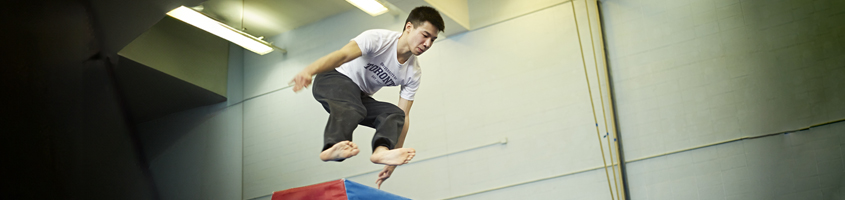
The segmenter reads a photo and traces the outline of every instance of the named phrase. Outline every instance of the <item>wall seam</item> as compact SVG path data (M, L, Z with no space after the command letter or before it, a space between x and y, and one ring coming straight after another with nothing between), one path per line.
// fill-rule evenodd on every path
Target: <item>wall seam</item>
M616 140L617 151L619 163L620 174L622 181L623 192L625 199L631 199L627 175L627 169L625 160L623 144L620 132L618 113L617 109L612 109L619 106L614 98L610 98L611 109L612 115L612 119L615 119L613 123L614 133ZM596 0L596 13L599 23L599 33L601 37L603 49L602 50L603 59L605 63L606 78L608 90L607 92L611 97L614 96L614 84L612 80L612 74L609 59L607 55L607 51L608 47L606 42L604 42L604 38L606 38L606 33L604 27L605 26L604 19L601 15L602 11L601 10L602 0Z

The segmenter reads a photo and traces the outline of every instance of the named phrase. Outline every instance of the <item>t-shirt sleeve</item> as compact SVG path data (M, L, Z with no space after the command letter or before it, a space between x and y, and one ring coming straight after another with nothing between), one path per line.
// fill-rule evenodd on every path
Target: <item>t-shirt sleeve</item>
M368 56L375 52L380 48L381 44L380 37L378 32L374 30L368 30L363 32L351 40L356 42L358 46L362 53L362 56Z
M413 76L408 83L401 86L400 97L409 100L413 101L417 90L419 87L421 80L421 73L418 71L416 71Z

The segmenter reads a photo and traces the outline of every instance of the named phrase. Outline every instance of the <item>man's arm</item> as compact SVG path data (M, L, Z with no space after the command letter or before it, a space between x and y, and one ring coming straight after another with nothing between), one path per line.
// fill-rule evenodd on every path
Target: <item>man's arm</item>
M398 107L405 112L405 122L403 127L399 138L396 144L395 143L395 148L402 148L403 146L406 135L409 128L409 115L410 111L413 101L405 99L400 97L398 104ZM376 182L378 188L380 189L380 185L387 179L391 176L393 171L395 170L396 166L385 166L383 170L378 174L378 178Z
M409 115L411 107L413 103L413 101L412 100L408 100L400 97L398 104L398 107L404 111L405 113L405 121L399 138L396 144L395 143L395 148L400 148L403 146L406 135L409 128L410 117Z
M307 88L311 84L312 76L338 67L343 64L361 56L362 52L358 46L357 42L352 40L342 48L327 55L320 58L308 66L295 76L291 82L295 84L293 89L295 93L303 88Z

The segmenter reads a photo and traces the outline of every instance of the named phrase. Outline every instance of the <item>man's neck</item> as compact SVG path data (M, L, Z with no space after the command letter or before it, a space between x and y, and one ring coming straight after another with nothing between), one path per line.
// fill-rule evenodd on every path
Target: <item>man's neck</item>
M409 44L405 41L406 39L404 31L397 42L398 42L397 49L397 59L399 63L403 64L413 55L411 51L410 46L406 45Z

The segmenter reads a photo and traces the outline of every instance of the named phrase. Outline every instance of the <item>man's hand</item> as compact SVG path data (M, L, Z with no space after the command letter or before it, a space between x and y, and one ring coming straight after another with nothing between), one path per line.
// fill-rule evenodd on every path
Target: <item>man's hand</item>
M385 166L383 170L378 174L378 178L376 182L378 189L380 189L380 185L389 178L396 167L397 166Z
M303 71L297 74L289 83L289 85L294 85L293 92L298 92L304 88L306 88L311 84L312 80L312 74L309 73L304 70Z

